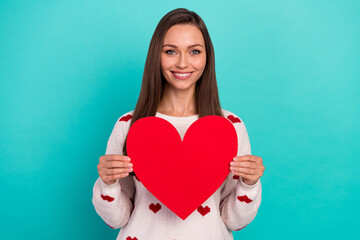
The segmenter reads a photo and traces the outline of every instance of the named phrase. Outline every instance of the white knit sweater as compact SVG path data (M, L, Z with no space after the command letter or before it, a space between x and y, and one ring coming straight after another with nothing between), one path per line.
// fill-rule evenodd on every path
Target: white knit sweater
M135 176L128 175L127 177L116 180L115 184L107 185L99 177L96 181L93 188L93 196L92 201L96 211L105 222L113 229L121 228L116 240L224 240L233 239L232 231L238 231L250 223L255 217L261 202L261 183L259 179L255 185L250 186L244 183L241 178L234 175L230 172L227 178L214 194L209 198L196 210L183 221L150 193ZM121 116L116 122L107 144L106 155L111 154L123 155L122 148L128 131L133 110ZM222 109L224 116L232 122L236 130L238 138L238 156L251 154L251 150L247 131L243 121L232 112ZM168 116L157 112L155 116L169 121L178 131L182 140L189 126L198 119L198 115L183 117Z

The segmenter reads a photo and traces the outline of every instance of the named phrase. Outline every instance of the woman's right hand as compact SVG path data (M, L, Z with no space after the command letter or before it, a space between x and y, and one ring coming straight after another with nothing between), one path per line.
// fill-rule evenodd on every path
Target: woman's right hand
M97 167L99 175L103 182L109 185L115 183L117 178L118 179L123 178L129 175L130 174L128 173L133 171L132 165L134 164L130 163L130 158L127 156L112 154L110 155L105 155L100 157L98 166Z

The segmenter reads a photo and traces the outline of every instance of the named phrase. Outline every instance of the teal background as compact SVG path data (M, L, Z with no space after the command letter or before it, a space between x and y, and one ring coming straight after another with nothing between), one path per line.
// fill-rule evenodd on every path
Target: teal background
M181 4L168 1L73 0L55 1L34 1L2 0L0 4L0 127L1 239L115 239L119 231L110 229L96 213L91 201L93 184L98 176L96 167L100 156L104 155L107 141L117 118L135 107L140 88L144 65L151 37L159 20L169 11L179 7L185 7L198 13L206 23L215 48L217 77L222 107L239 115L246 124L252 146L252 154L262 157L266 168L262 181L263 192L261 205L255 220L244 229L234 233L235 239L338 239L359 236L356 217L360 214L359 139L360 31L360 0L294 1L285 0L231 1L181 1Z

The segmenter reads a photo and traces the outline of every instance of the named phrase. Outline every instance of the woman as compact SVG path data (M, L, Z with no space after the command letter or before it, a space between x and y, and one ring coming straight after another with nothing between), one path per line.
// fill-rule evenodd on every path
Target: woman
M183 8L179 8L169 12L160 20L151 40L145 66L140 95L135 109L122 115L117 121L110 136L105 155L100 157L98 167L99 177L95 183L93 190L93 203L97 212L109 226L115 229L121 228L117 239L136 240L179 239L233 239L232 231L240 230L252 221L256 215L261 202L261 184L259 178L263 175L264 169L261 158L251 155L249 139L244 123L238 116L220 107L215 72L214 52L212 43L206 27L203 21L196 13ZM155 198L142 184L132 171L132 164L126 152L126 138L129 128L136 120L148 116L154 116L162 118L170 122L179 132L181 139L190 125L199 118L208 115L216 115L225 117L232 122L236 130L239 142L237 155L230 165L230 174L218 190L195 211L183 221Z

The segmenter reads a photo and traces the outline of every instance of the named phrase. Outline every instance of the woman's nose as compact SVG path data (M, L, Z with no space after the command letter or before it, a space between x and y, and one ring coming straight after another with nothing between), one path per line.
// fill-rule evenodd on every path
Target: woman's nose
M182 68L183 68L187 67L188 63L187 58L184 54L181 54L178 59L176 66Z

